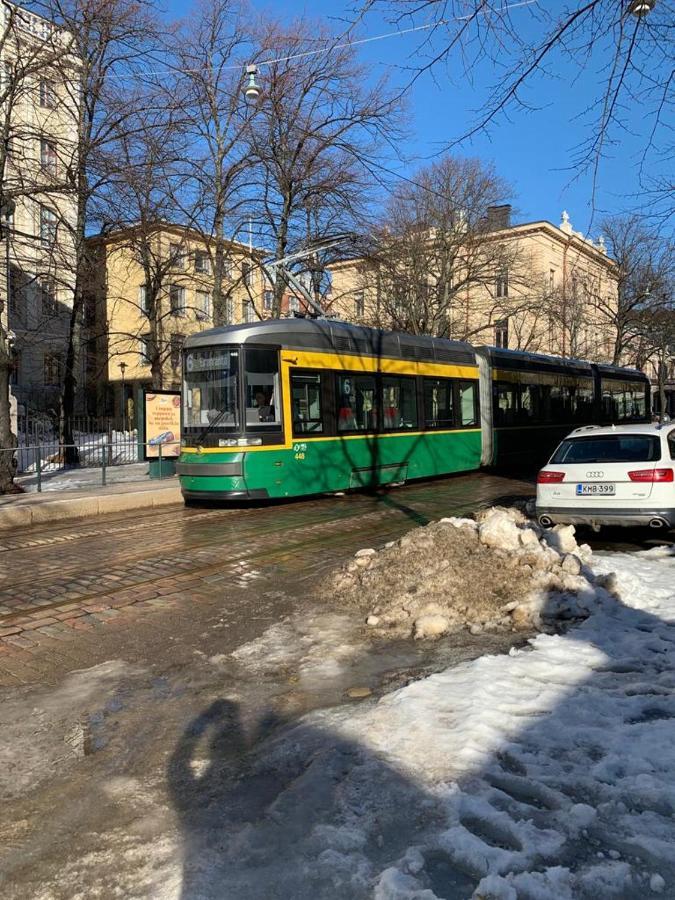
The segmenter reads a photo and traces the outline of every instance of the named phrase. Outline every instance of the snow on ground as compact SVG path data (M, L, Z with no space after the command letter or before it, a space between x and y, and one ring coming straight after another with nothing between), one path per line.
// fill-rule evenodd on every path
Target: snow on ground
M43 473L41 481L42 492L66 491L99 488L102 484L102 469L98 467L80 467L66 470L61 469L50 472ZM148 462L124 464L106 468L106 485L130 482L140 482L148 479ZM15 480L27 492L36 492L38 483L37 474L26 476L19 476Z
M592 559L597 574L616 573L617 598L601 596L588 619L564 635L540 634L526 650L481 658L414 683L375 702L312 713L271 742L263 742L242 769L221 777L232 761L199 756L198 772L178 752L170 781L182 824L184 861L183 897L374 898L378 900L426 900L469 897L498 900L564 900L573 898L675 896L675 553L670 549Z

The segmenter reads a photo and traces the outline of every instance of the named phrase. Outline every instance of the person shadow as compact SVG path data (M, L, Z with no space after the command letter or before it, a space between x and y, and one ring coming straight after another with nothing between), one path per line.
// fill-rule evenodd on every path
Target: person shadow
M316 712L295 722L270 712L246 731L237 702L220 698L192 720L181 735L168 764L168 787L180 824L183 858L182 899L293 900L403 900L464 900L473 896L503 900L597 900L597 896L637 900L654 894L675 898L675 623L650 612L632 608L606 592L600 610L563 633L540 634L531 648L505 656L484 656L384 697L376 704ZM547 612L552 615L559 598L551 596Z

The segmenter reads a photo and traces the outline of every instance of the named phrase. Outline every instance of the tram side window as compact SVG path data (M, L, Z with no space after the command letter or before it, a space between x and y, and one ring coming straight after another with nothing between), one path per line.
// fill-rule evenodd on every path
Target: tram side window
M424 408L425 428L430 429L450 429L454 427L454 405L453 382L447 379L437 379L425 378L423 383L424 393Z
M291 373L291 387L293 432L297 435L313 433L322 433L324 429L322 413L321 388L321 375L317 373Z
M382 426L384 430L402 430L413 429L417 427L417 413L416 386L414 378L383 376L382 381Z
M478 424L477 381L459 381L459 399L460 425L464 427L474 426Z
M353 431L377 431L376 382L373 376L348 373L338 375L337 395L338 409L337 427L338 432Z
M538 389L536 385L525 385L521 384L519 387L519 400L518 419L520 423L525 425L533 423L537 415L538 397Z
M550 409L551 417L553 422L567 422L572 421L572 406L571 391L569 387L565 385L552 385L550 389Z
M594 404L594 392L592 386L586 386L579 384L573 389L572 396L572 401L574 420L583 423L588 423L593 421Z
M495 425L498 427L512 425L515 423L516 410L516 385L503 382L496 382L494 386L494 409Z
M258 348L247 348L245 353L246 365L245 397L246 413L246 426L256 430L279 429L281 422L281 402L279 386L279 377L278 354L277 350Z

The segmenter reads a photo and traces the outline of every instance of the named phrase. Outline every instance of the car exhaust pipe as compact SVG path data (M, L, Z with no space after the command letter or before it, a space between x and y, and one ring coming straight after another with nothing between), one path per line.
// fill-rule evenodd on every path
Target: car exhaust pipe
M539 516L539 524L544 528L550 528L554 525L550 517L546 515Z
M662 529L668 527L665 520L657 517L653 517L649 522L649 527L653 529Z

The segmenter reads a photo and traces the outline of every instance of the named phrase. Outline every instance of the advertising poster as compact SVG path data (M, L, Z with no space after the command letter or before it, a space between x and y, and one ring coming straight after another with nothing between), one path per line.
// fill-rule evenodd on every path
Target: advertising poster
M158 458L160 444L162 447L162 458L179 457L180 450L181 396L179 392L167 391L151 391L144 394L146 458L151 459Z

